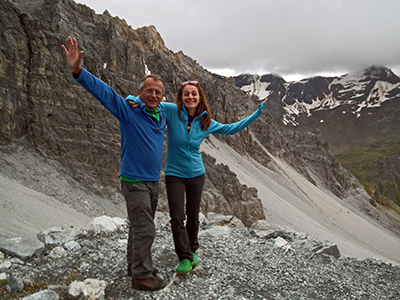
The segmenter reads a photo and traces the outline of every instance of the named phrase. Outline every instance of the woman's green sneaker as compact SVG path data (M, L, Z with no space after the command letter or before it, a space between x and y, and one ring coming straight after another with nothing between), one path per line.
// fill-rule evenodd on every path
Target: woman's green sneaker
M192 266L195 267L199 264L199 261L195 254L196 253L193 253L193 257Z
M192 262L188 259L183 259L179 264L177 268L176 267L176 272L179 274L184 274L188 275L190 272L193 266L192 267Z

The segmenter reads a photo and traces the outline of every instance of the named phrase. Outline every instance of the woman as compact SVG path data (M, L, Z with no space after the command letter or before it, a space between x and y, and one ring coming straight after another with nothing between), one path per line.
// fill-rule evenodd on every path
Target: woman
M186 81L181 83L176 99L176 104L165 102L161 102L159 106L164 112L167 118L167 144L168 148L165 166L165 178L175 250L179 258L180 262L176 270L178 274L189 274L192 268L200 264L195 254L199 246L198 239L200 203L205 177L205 171L200 150L201 142L210 134L217 134L232 135L244 129L260 116L267 100L260 104L256 112L250 116L236 123L230 124L222 124L213 120L202 89L198 81ZM127 100L133 100L138 104L139 98L129 96ZM186 194L186 227L185 224L185 192Z

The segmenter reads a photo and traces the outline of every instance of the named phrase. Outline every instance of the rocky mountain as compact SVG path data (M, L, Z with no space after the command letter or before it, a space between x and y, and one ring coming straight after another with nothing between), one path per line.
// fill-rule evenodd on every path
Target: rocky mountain
M2 132L0 140L3 145L12 144L24 137L45 157L58 161L71 177L96 193L107 196L116 202L120 201L118 176L119 164L119 130L117 121L96 101L73 80L60 47L69 35L76 37L84 53L83 66L110 85L123 96L136 93L140 79L149 71L160 74L166 82L166 101L173 101L180 82L189 79L200 79L204 88L215 119L223 123L234 122L254 112L258 102L227 82L216 79L195 61L181 52L175 53L166 48L162 38L153 26L133 30L126 22L105 12L98 16L90 8L68 0L7 1L1 0L2 31L3 37L1 47L1 85L3 93L1 99L1 124ZM338 164L327 145L318 134L297 135L286 131L282 133L274 123L271 115L266 112L249 129L231 137L221 138L229 145L243 155L250 155L266 167L271 162L263 147L275 155L281 155L312 182L323 173L324 180L317 182L340 197L345 197L350 190L358 186L357 180ZM220 199L233 203L230 198L239 195L234 192L238 186L238 182L226 195L220 194L221 188L217 185L218 197L212 196L206 199L204 209L211 206L223 213L232 213L233 208L228 205L219 207ZM255 203L240 217L244 220L263 217L252 190L247 200Z
M173 272L177 262L173 249L168 218L157 224L157 239L154 245L154 257L168 286L159 293L136 293L130 289L125 273L126 227L111 233L84 231L70 240L52 244L34 239L40 249L26 262L8 248L9 244L20 245L24 239L11 237L8 228L29 234L49 220L63 222L69 217L76 222L68 226L75 228L87 219L104 215L124 217L124 203L119 190L119 125L112 115L73 80L61 47L68 36L76 37L84 55L83 66L111 86L123 96L136 93L141 78L148 72L161 74L166 84L166 101L173 102L180 83L185 80L199 80L204 89L215 120L225 123L235 122L252 113L260 102L256 96L249 95L236 86L233 78L216 77L182 52L175 53L168 49L154 26L133 29L124 21L105 12L98 15L88 7L69 0L0 0L0 26L2 37L0 44L0 217L1 234L0 273L1 295L18 298L38 291L46 293L48 299L83 297L77 287L96 285L105 289L106 299L128 299L136 296L145 299L174 299L200 297L211 299L224 296L228 299L244 298L299 299L316 298L371 297L375 299L398 296L398 271L400 240L400 229L398 217L379 202L371 206L371 198L355 177L340 164L320 131L298 132L280 125L272 114L280 102L271 97L261 117L247 129L231 137L211 136L201 145L207 176L200 212L207 217L217 214L230 216L212 227L219 236L205 222L202 227L200 257L204 266L192 275L179 280ZM165 215L168 208L162 179L158 211ZM333 240L336 247L325 257L326 243L320 240ZM233 230L229 228L238 217L245 227ZM77 281L74 289L70 288L71 281Z
M389 69L377 65L362 71L348 74L338 77L313 77L294 82L286 82L282 77L271 75L241 75L235 78L235 84L247 93L262 98L267 97L272 100L274 106L270 111L277 124L300 133L319 131L324 140L328 141L333 151L337 156L340 162L349 169L358 177L363 184L396 202L400 205L400 175L398 171L400 167L399 151L400 131L399 119L400 113L400 78Z
M97 196L120 207L124 205L119 189L119 124L104 107L75 82L67 65L61 45L69 35L75 37L84 53L83 66L111 86L122 96L136 93L141 78L148 72L160 74L166 82L166 101L173 102L180 83L185 80L199 80L204 88L214 119L223 123L235 122L254 112L260 102L258 98L247 94L235 86L233 79L217 78L182 52L175 53L168 49L154 26L133 29L126 22L105 12L98 15L88 7L69 0L39 0L26 2L21 0L0 0L1 31L3 36L0 46L0 101L1 153L0 160L2 175L35 189L92 217L102 211L110 212L110 205L98 200L90 200ZM272 114L278 102L271 97L261 117L248 128L233 136L217 136L208 138L203 144L207 178L201 210L204 214L211 212L239 217L247 227L260 219L277 218L291 226L303 226L307 230L331 229L343 225L342 218L358 220L360 214L369 220L364 226L378 232L384 228L399 234L398 219L390 213L382 213L382 206L379 202L372 206L368 195L355 177L339 163L329 145L318 131L301 133L278 126ZM162 179L159 210L167 210L164 184ZM256 178L237 175L251 169L251 175L263 170ZM331 218L330 204L339 208L337 218ZM375 242L368 242L368 248L384 244ZM260 181L261 176L270 182L270 187ZM302 219L305 215L316 219L309 222ZM288 216L280 213L286 205ZM355 229L350 226L342 229L347 232ZM75 193L77 187L82 188L85 192ZM350 235L362 239L353 231ZM383 233L373 238L384 237ZM318 227L315 222L324 224ZM25 163L25 157L31 158Z
M153 26L134 30L123 20L111 17L106 11L103 15L97 15L90 8L71 1L40 1L0 1L3 37L0 58L2 67L0 84L2 88L0 119L2 131L0 140L3 145L13 144L24 137L45 157L58 161L66 173L95 193L109 198L114 202L121 202L118 176L120 155L119 140L119 128L117 120L84 90L75 83L67 66L61 45L69 35L76 37L81 47L85 52L83 66L112 86L123 96L137 93L139 81L146 74L146 70L162 75L166 83L167 100L174 101L176 86L187 78L202 78L211 98L214 92L218 98L222 88L212 80L212 76L191 59L182 53L173 53L165 47L164 42ZM225 196L219 187L213 189L219 192L205 201L203 209L212 208L228 214L236 211L247 224L251 220L265 217L259 201L253 189L239 195L232 191L246 190L232 174L228 174L231 185L225 189ZM228 202L227 197L241 197L246 194L247 208L238 210L229 205L221 205ZM257 103L249 102L245 108L238 109L242 117L255 109ZM160 204L160 210L168 207L164 196ZM213 166L222 169L218 173L225 174L225 169L220 166ZM207 182L207 186L212 189L214 183ZM232 116L231 120L237 120L238 116Z

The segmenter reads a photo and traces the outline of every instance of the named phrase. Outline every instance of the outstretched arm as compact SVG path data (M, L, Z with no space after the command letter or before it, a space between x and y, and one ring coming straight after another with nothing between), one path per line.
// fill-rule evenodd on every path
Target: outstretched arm
M213 128L211 133L214 133L228 135L232 135L242 130L254 122L261 114L265 106L268 99L266 98L259 106L256 112L244 119L238 122L230 124L222 124L213 120L212 119L212 124Z
M62 47L66 55L67 61L69 67L75 74L79 76L81 72L81 60L83 55L83 51L79 51L78 45L76 40L74 37L73 39L69 36L66 41L67 41L68 50L63 44Z

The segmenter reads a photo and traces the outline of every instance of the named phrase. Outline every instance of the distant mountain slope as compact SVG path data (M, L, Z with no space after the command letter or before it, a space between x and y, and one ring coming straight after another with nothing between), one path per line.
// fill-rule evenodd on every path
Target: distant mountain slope
M301 133L319 131L324 140L329 142L332 149L338 156L339 160L343 163L360 179L362 183L376 189L383 195L388 197L400 205L400 186L399 182L400 172L400 144L394 143L391 151L384 151L380 153L381 159L373 161L367 159L362 162L349 160L350 156L356 158L361 152L367 155L376 155L376 143L385 143L390 140L400 140L400 78L390 70L384 67L374 66L363 71L344 75L340 77L313 77L294 82L285 82L282 78L272 75L259 76L246 74L235 77L235 84L247 93L262 98L268 97L274 105L270 111L278 125ZM356 169L365 170L355 173ZM360 175L367 172L368 176ZM344 162L343 157L348 157Z

